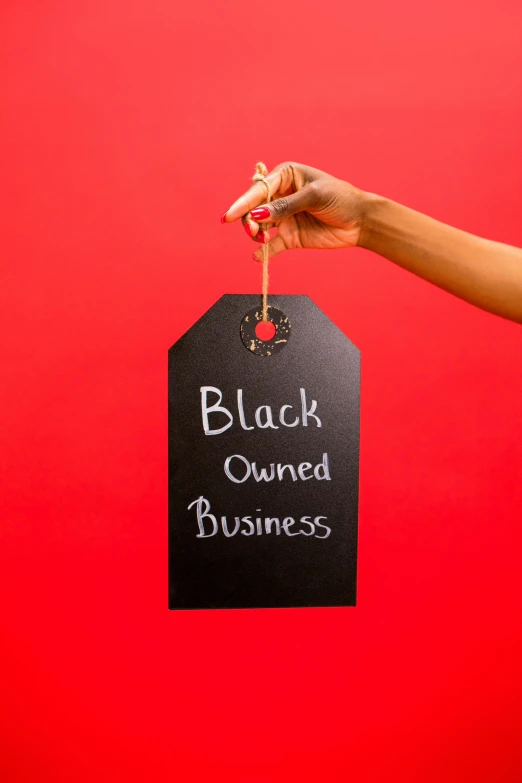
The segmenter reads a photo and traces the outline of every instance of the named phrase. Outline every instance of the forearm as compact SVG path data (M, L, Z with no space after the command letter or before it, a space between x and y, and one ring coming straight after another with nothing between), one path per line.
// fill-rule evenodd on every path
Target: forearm
M469 302L483 309L517 322L522 323L522 250L500 243L480 238L442 223L392 201L366 193L363 223L359 245L383 256L402 267Z

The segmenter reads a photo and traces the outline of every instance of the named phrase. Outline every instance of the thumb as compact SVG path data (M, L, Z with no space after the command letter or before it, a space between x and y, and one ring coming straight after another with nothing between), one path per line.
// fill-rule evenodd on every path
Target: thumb
M272 202L260 206L250 211L250 215L253 220L257 222L276 222L294 214L309 209L315 205L317 200L317 191L312 186L308 185L295 193L288 196L277 199Z

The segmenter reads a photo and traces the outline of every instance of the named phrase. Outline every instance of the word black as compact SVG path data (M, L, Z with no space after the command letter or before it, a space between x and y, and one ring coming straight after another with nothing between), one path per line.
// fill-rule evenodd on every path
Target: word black
M218 435L229 429L234 424L234 417L231 411L221 404L223 396L219 388L211 386L204 386L200 388L201 394L201 404L203 428L206 435ZM309 410L306 398L306 389L300 388L300 402L301 416L290 413L293 407L292 405L283 405L275 416L280 425L290 428L300 425L307 428L310 418L318 428L322 426L321 420L315 413L318 401L312 400ZM256 409L254 418L256 427L263 429L279 429L279 425L274 423L274 415L270 405L263 405ZM237 407L240 426L245 430L251 430L255 429L254 425L249 425L246 420L243 402L243 389L237 389ZM210 428L209 414L219 415L219 421L223 423L223 415L227 418L227 423L219 427ZM209 406L208 398L209 392L218 396L218 400Z

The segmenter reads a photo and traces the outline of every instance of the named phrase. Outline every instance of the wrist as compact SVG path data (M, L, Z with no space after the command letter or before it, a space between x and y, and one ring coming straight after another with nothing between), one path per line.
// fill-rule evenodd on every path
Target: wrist
M374 250L382 227L382 217L388 202L386 198L373 193L361 191L361 222L360 226L358 246L370 250Z

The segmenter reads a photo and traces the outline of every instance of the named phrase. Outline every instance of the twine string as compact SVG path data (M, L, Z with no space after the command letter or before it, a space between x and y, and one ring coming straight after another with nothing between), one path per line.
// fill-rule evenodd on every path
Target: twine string
M268 306L267 302L269 281L268 260L268 247L263 240L262 247L262 318L263 322L268 322L267 310ZM255 182L264 182L267 192L267 197L266 202L269 203L271 198L270 187L266 177L268 173L267 168L263 162L256 163L256 170L252 180ZM264 239L264 233L267 229L267 224L260 224L260 229L263 233Z

